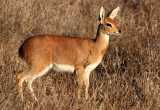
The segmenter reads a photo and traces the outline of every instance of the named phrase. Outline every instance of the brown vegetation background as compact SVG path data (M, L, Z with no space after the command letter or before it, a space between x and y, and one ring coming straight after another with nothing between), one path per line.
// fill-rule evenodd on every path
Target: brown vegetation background
M113 110L124 109L128 110L132 109L143 110L159 110L160 106L160 0L1 0L0 3L0 110L23 109L27 110L34 109L50 109L55 110L60 109L62 110L67 109L71 109L75 110L80 109L97 110ZM83 88L81 100L77 101L77 77L75 73L60 73L52 71L40 78L34 81L33 86L34 90L39 102L37 103L33 100L24 82L24 96L25 100L24 103L21 102L18 94L16 78L17 74L25 68L18 57L18 50L21 44L29 37L35 35L48 34L68 36L73 36L95 39L99 21L98 22L100 6L103 6L107 13L118 6L120 6L120 10L116 18L117 23L122 32L121 36L111 36L109 48L100 65L92 73L90 77L89 97L88 101L84 99L84 88Z

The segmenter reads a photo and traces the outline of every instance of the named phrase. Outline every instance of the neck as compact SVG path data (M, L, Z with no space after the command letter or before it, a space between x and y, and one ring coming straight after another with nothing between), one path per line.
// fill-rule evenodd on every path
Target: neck
M96 40L96 45L97 43L98 47L101 47L103 49L107 49L109 42L109 35L105 34L101 31L100 26L98 29Z

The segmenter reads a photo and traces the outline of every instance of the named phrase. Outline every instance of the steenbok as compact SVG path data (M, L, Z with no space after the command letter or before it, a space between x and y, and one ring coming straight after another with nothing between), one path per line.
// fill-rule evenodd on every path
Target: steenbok
M36 97L32 88L32 83L36 78L41 76L45 74L52 68L56 71L67 72L72 72L76 71L78 78L79 87L78 88L78 99L80 99L81 95L80 96L82 86L84 80L85 88L85 96L86 100L88 98L89 78L91 71L97 67L101 62L104 55L108 47L109 41L109 35L118 35L122 32L121 31L116 25L115 21L113 20L116 16L119 9L119 7L118 7L111 12L109 13L107 17L105 17L105 11L103 7L101 7L100 12L100 22L97 35L95 39L94 40L85 38L69 37L62 36L48 35L41 35L32 37L25 41L22 45L19 50L19 56L27 63L28 67L28 69L17 75L18 84L19 88L19 92L22 99L23 101L23 88L22 84L24 80L25 81L33 97L38 102L37 97Z

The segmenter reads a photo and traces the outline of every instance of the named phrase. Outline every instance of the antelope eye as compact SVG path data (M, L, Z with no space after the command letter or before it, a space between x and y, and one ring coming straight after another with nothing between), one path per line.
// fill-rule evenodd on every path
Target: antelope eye
M105 24L109 27L111 27L113 26L109 23L107 23Z

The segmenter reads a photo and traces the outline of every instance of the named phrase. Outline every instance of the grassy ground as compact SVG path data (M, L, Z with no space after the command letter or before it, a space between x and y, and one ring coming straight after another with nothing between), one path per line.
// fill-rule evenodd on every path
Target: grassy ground
M0 110L23 109L80 109L89 109L94 110L98 109L103 110L121 109L156 110L160 109L160 1L158 0L101 0L25 0L2 0L0 4ZM25 66L21 62L18 57L18 50L21 44L28 38L33 35L48 34L70 36L75 36L85 38L95 38L99 22L98 20L99 12L101 5L108 12L120 5L120 11L116 19L118 25L122 32L121 36L111 36L109 48L102 62L92 73L90 78L89 97L88 101L84 99L84 88L82 92L83 95L80 101L77 100L77 77L75 73L60 73L52 71L40 78L34 81L33 86L36 95L39 101L38 103L35 103L24 83L24 96L25 100L22 104L18 95L16 78L17 74L23 70Z

